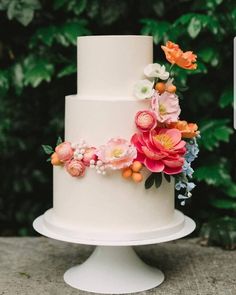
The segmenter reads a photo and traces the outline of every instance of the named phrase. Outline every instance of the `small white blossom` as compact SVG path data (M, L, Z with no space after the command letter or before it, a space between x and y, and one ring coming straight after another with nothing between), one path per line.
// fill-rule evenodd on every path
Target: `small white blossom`
M152 63L154 64L150 64L145 67L144 72L145 76L149 77L150 78L159 78L163 80L167 80L169 77L169 72L167 72L165 67L163 64L161 67L161 65L157 63Z
M140 99L145 99L149 98L154 94L153 83L146 79L145 80L141 80L137 82L134 86L134 93L135 97L139 98Z

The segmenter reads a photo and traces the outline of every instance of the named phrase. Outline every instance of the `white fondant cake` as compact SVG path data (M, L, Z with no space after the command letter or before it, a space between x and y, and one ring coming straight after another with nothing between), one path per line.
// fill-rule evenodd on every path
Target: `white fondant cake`
M78 94L66 97L65 120L65 141L76 142L82 138L96 147L103 144L113 137L121 137L129 140L135 132L134 116L138 111L146 108L147 100L140 101L133 97L133 88L137 80L143 79L143 70L146 65L153 62L153 42L152 37L144 36L91 36L78 38ZM174 179L169 184L164 178L160 189L153 188L145 190L144 185L126 181L119 175L109 171L104 177L99 175L92 169L88 169L82 179L78 180L76 177L72 177L61 167L55 166L53 181L53 208L45 214L46 222L58 229L62 228L67 229L75 234L88 233L96 235L109 234L118 239L129 237L136 238L138 233L151 232L155 233L170 229L176 231L176 227L182 227L184 220L184 216L174 210Z

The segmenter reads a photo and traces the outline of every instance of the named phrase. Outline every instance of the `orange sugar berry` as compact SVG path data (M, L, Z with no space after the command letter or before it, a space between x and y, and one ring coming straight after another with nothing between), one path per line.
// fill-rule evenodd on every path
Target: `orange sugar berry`
M173 85L169 85L166 90L167 90L167 92L171 93L175 93L176 91L176 86L172 84Z
M161 94L165 92L166 88L166 87L165 83L161 82L159 82L155 84L155 90L156 90Z
M127 179L127 178L131 177L132 173L132 172L131 168L125 168L122 172L122 176Z
M142 181L143 179L143 178L142 174L138 172L134 172L132 175L132 178L134 182L138 183Z
M51 164L54 165L61 165L62 164L57 155L55 151L51 156Z
M139 172L142 168L143 167L142 163L138 161L134 161L132 165L131 166L131 170L132 168L133 172Z

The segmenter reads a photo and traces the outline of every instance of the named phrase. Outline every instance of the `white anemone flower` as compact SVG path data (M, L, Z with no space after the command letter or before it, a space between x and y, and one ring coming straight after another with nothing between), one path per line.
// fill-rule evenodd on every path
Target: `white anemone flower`
M161 67L161 65L157 63L152 63L154 64L150 64L145 67L144 72L145 76L149 77L150 78L159 78L163 80L167 80L169 77L169 72L167 72L165 67L163 64Z
M154 95L153 83L146 79L145 80L141 80L137 82L134 86L134 95L139 99L146 99L152 97L153 93Z

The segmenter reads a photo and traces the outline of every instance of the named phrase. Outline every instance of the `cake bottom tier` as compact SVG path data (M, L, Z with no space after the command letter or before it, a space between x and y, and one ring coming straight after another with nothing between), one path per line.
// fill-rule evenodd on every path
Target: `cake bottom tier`
M98 228L94 228L93 230L89 231L85 229L79 228L69 227L65 225L62 221L57 218L53 209L49 209L44 213L43 218L43 222L47 229L57 235L62 236L69 237L73 239L83 240L88 242L98 240L98 241L121 242L119 241L125 242L145 240L158 239L175 234L179 232L184 228L185 224L185 216L179 211L175 209L171 222L165 226L156 228L151 230L136 230L128 232L124 229L123 233L122 231L117 232L115 231L102 231Z
M99 235L128 236L143 232L155 232L163 229L181 226L184 221L184 216L174 210L174 178L169 184L163 176L162 184L158 189L154 186L146 190L143 183L135 183L131 180L122 179L120 171L113 171L104 176L99 175L91 168L87 169L85 177L75 178L69 175L63 167L54 167L53 200L53 209L46 213L45 219L48 224L54 225L58 228L66 229L74 233L93 233L94 236Z

